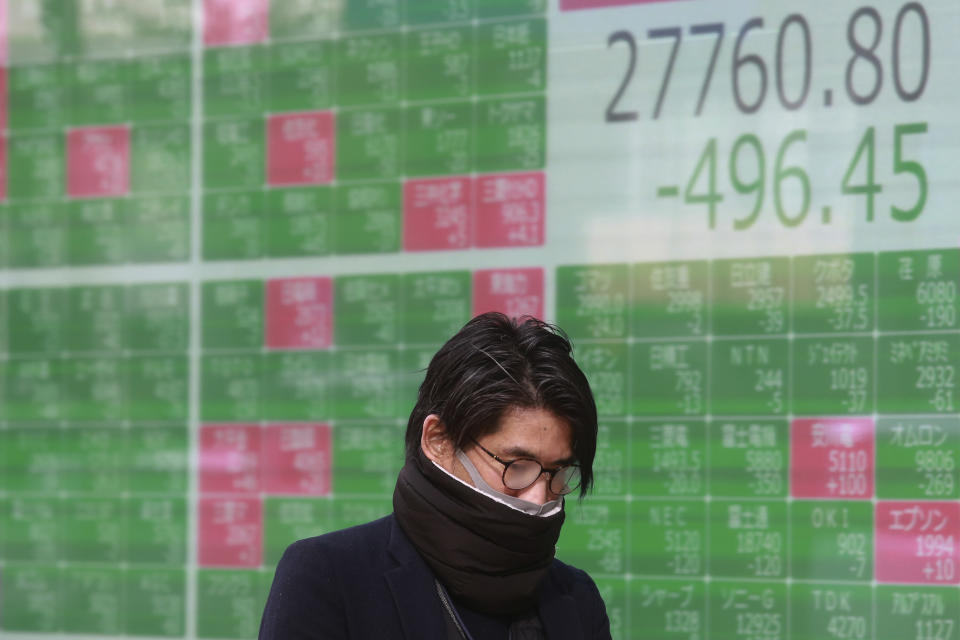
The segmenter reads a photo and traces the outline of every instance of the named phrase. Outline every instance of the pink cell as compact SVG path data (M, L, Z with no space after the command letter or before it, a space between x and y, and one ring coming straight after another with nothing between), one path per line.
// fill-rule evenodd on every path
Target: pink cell
M328 277L304 277L268 280L266 288L266 347L273 349L326 349L332 344L333 308L332 280Z
M242 45L263 42L268 38L269 0L204 0L204 42L206 46Z
M404 249L408 251L451 250L468 248L472 241L474 212L473 207L473 184L469 178L461 177L409 180L404 184L403 233Z
M70 130L67 135L68 184L66 188L70 197L113 197L126 195L129 190L130 162L130 128L121 124L117 126L76 128Z
M545 244L545 181L543 172L490 175L479 176L477 184L476 246L484 248L493 247L538 246Z
M268 425L264 434L263 461L263 490L269 494L300 495L329 495L331 484L331 434L329 425L297 423Z
M214 497L200 496L199 501L198 528L198 564L203 567L260 567L262 557L263 524L262 503L260 497Z
M260 473L261 437L259 425L241 424L223 424L221 425L205 425L200 428L199 455L200 460L199 487L201 493L256 493L260 491Z
M879 501L875 509L875 567L876 579L880 582L934 584L960 584L960 502L909 501Z
M268 117L267 132L268 137L267 182L272 186L318 184L330 183L334 177L335 139L335 115L328 111L274 114Z
M527 315L542 318L544 307L544 273L542 267L530 268L477 270L473 275L473 311L474 315L490 311L499 311L511 317L519 317Z
M793 420L791 425L790 474L792 496L798 498L863 499L872 497L874 492L874 452L875 432L873 420L869 418L806 418Z

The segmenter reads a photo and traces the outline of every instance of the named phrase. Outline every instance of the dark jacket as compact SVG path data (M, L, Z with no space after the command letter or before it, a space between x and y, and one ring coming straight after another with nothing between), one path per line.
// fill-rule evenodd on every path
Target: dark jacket
M433 574L391 515L367 524L296 542L287 549L278 565L261 623L259 640L344 639L368 640L415 639L439 640L447 637L445 614L436 592ZM585 572L554 560L541 589L538 608L548 640L610 639L609 623L604 604L594 583Z

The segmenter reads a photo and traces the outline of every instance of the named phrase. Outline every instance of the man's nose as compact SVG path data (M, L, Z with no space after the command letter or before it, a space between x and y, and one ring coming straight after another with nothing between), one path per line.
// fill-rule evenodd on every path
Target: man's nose
M542 505L553 498L549 490L550 477L547 473L543 473L531 486L524 490L519 497L530 502Z

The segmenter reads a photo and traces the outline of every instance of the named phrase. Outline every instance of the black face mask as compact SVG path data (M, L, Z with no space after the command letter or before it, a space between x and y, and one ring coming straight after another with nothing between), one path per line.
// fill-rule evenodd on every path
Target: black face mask
M437 577L455 599L474 610L493 615L514 616L536 607L539 586L552 562L564 517L563 509L547 517L530 515L500 503L453 478L433 464L420 452L415 460L407 462L400 472L393 499L394 512L399 524Z

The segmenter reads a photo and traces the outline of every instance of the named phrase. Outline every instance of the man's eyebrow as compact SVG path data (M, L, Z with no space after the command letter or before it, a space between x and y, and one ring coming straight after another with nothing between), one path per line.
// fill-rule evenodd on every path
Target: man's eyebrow
M504 449L503 452L504 457L513 458L527 458L539 461L544 466L552 468L560 467L572 464L576 461L576 457L572 455L562 459L554 461L552 465L545 464L544 462L539 460L537 456L528 450L520 446L512 446Z

